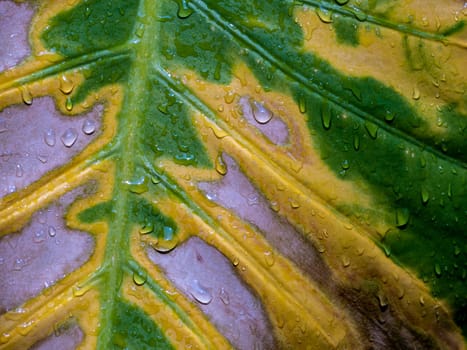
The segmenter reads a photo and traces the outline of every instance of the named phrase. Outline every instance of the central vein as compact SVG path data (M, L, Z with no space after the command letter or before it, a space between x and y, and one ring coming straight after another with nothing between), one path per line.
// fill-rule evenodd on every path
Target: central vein
M107 349L111 347L112 341L112 326L114 311L124 273L124 268L129 256L129 240L132 228L127 215L129 207L131 193L122 184L133 180L138 164L138 158L134 155L138 153L139 145L138 135L144 121L144 102L147 98L147 89L150 65L156 60L156 40L158 28L158 23L156 19L157 2L148 0L142 0L139 9L132 38L128 41L128 45L133 51L133 61L127 85L124 91L125 97L118 121L119 125L118 129L119 147L116 159L116 179L113 193L115 218L109 225L103 269L101 304L101 326L97 345L97 349Z

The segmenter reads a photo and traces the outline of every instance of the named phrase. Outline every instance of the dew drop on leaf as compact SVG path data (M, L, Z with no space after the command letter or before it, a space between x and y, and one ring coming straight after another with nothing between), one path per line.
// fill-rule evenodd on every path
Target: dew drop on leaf
M191 282L190 287L190 293L193 297L197 301L202 304L206 305L210 303L212 300L212 296L209 290L204 286L196 279L195 279Z
M254 101L252 107L254 119L260 124L265 124L269 122L272 118L273 115L271 111L264 107L264 105L256 101Z
M83 122L82 129L83 133L87 135L90 135L94 133L96 129L96 123L95 121L91 119L88 119Z
M16 171L15 173L16 177L22 177L24 173L23 168L21 164L16 164Z
M419 91L418 87L414 87L413 90L412 97L415 101L416 100L420 99L420 89Z
M332 12L329 11L329 10L322 8L317 8L316 11L316 13L319 19L324 23L330 23L333 21L332 16Z
M342 169L347 170L350 168L350 162L347 160L343 160L341 164Z
M62 143L67 147L69 148L73 146L76 141L78 137L78 135L77 131L73 128L69 128L62 134L61 139Z
M377 138L377 134L379 127L375 124L368 121L365 121L365 127L369 135L372 139L376 139Z
M330 109L328 104L323 104L321 112L321 118L323 127L327 130L329 130L331 126L332 117Z
M73 107L73 103L70 97L67 97L65 103L65 107L67 111L72 111Z
M215 161L215 168L218 173L223 176L227 174L227 166L224 161L221 153L219 153Z
M21 88L21 94L23 102L27 105L31 105L33 101L33 98L31 93L28 88L24 87L25 88Z
M56 143L56 135L54 130L52 129L48 129L44 134L44 141L46 144L47 145L51 147L54 147Z
M430 196L428 190L427 191L426 187L422 187L421 191L421 195L422 203L425 204L429 201Z
M188 18L193 12L194 11L190 8L189 8L186 0L178 0L178 9L177 16L182 19Z
M270 267L274 265L275 261L274 253L271 251L266 251L265 253L264 251L264 256L266 264L266 265Z
M344 5L350 0L336 0L336 3L340 5Z
M437 263L436 263L434 268L435 270L435 272L438 277L441 276L441 266Z
M221 300L225 305L229 305L230 303L230 297L228 293L225 289L226 288L221 288L219 293L219 297Z
M55 237L56 235L56 231L55 227L51 226L49 226L48 229L48 233L50 237Z
M62 75L60 78L60 86L59 88L62 93L67 95L71 93L73 91L74 87L74 85L71 79L69 79L66 75Z
M152 222L146 222L140 229L139 231L141 235L149 234L149 233L153 232L154 228L154 226Z
M135 272L133 274L133 281L137 286L141 286L145 284L147 280L147 276L145 273L141 273Z
M396 211L396 226L399 227L403 227L407 224L409 220L410 214L409 210L406 208L397 208Z
M354 135L353 144L354 149L357 151L359 150L360 146L360 137L358 135Z

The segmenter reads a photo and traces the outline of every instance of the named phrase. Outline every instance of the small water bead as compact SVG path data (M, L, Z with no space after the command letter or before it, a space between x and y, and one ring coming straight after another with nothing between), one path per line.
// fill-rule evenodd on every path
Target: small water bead
M273 116L272 112L267 109L264 105L254 100L252 108L254 119L260 124L265 124L269 122L272 118Z
M399 227L403 227L408 224L410 216L410 213L408 209L406 208L397 208L396 213L396 226Z
M332 16L332 12L329 11L329 10L322 8L317 8L316 11L316 13L319 19L324 23L329 23L333 22Z
M62 144L69 148L73 146L76 141L78 137L78 132L73 128L69 128L62 134L61 138Z
M88 119L83 122L82 129L83 133L87 135L90 135L94 133L96 129L96 122L92 119Z
M37 159L42 163L44 164L47 163L48 159L48 155L40 154L38 156L37 154Z
M133 275L133 281L137 286L141 286L145 284L147 280L147 275L146 273L142 273L134 272Z
M67 111L72 111L73 107L73 103L71 98L69 97L67 97L65 103L65 107Z
M50 237L55 237L56 235L56 231L55 227L51 226L49 226L48 229L48 233Z
M56 135L54 129L48 129L44 134L44 141L46 144L47 145L51 147L54 147L56 143Z
M420 99L420 90L416 87L414 87L412 97L415 101L416 100Z
M265 253L264 251L264 256L266 264L266 265L270 267L274 265L275 261L274 253L271 251L266 251Z
M22 177L24 173L23 169L21 164L16 164L16 171L15 173L16 177Z
M223 288L221 288L219 293L219 297L221 300L225 305L229 305L230 303L230 297L226 290Z
M227 174L227 166L224 161L221 153L219 153L215 161L215 168L218 173L223 176Z
M190 293L193 297L194 299L200 303L205 305L209 304L212 300L212 296L209 290L204 286L196 279L194 279L191 284L190 287Z

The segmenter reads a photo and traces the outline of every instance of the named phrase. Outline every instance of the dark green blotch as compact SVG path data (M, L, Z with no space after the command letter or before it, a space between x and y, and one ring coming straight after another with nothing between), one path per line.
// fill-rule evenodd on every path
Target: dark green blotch
M332 23L336 33L338 43L346 44L352 46L358 46L359 42L358 32L359 26L357 20L345 16L339 15L334 15Z
M150 153L157 157L164 157L169 156L177 163L184 165L191 165L201 167L207 167L211 166L211 162L199 137L193 125L191 114L194 112L185 101L180 100L175 93L156 78L149 81L146 89L147 95L143 102L145 104L143 109L144 121L140 131L141 143L143 147L142 153L146 154Z
M170 218L161 213L159 210L142 197L133 194L130 201L129 214L129 219L134 223L142 227L146 227L150 226L152 230L150 234L158 238L172 239L170 238L178 232L178 228L175 222Z
M105 202L99 203L92 207L88 208L84 210L78 214L78 219L83 222L88 223L92 223L100 221L106 221L112 218L113 214L113 205L112 201Z
M129 38L135 22L139 1L131 0L84 0L68 11L60 13L49 22L50 26L46 29L42 35L42 40L47 48L60 54L67 57L71 57L80 55L87 53L114 47L125 43Z
M159 349L157 350L173 349L172 345L164 335L162 331L151 319L145 312L136 306L122 300L116 300L115 309L113 317L113 332L112 341L115 349L148 350Z
M101 88L108 85L121 83L127 81L130 66L133 62L129 56L117 56L106 59L99 59L85 67L82 70L85 80L78 88L76 92L72 96L72 102L75 104L82 102L92 92L98 91Z

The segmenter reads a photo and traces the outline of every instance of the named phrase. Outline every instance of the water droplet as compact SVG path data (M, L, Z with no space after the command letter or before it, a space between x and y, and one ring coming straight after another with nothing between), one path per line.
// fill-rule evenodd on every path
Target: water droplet
M212 300L212 296L209 290L204 286L196 279L194 279L191 284L190 293L198 302L205 305L209 304Z
M391 256L391 250L389 246L383 245L382 246L382 247L386 256L389 257Z
M76 141L78 137L78 135L77 131L73 128L69 128L62 134L61 139L62 143L67 147L69 148L73 146Z
M9 333L2 333L0 336L0 344L7 344L5 343L9 342L10 338L11 337Z
M388 301L385 295L381 293L378 293L377 296L378 301L381 311L386 311L388 307Z
M336 0L336 3L340 5L344 5L350 0Z
M423 306L425 305L425 301L423 296L420 296L419 299L420 305Z
M151 177L151 182L154 184L159 184L161 181L160 177L156 175L155 175Z
M229 305L230 303L230 297L226 290L223 288L221 288L219 294L219 296L221 300L225 305Z
M88 18L91 14L92 11L90 7L87 6L85 9L85 17Z
M328 104L327 103L322 105L321 114L322 123L323 127L327 130L329 130L331 126L332 117L330 108Z
M223 176L227 174L227 167L224 161L221 153L219 153L215 161L215 168L218 173Z
M186 0L179 0L178 3L178 9L177 16L182 19L188 18L193 12L193 11L191 8L190 9Z
M397 208L396 211L396 226L399 227L404 227L409 221L410 213L408 209L406 208Z
M299 96L298 102L299 104L299 110L302 114L306 113L307 109L307 105L304 96Z
M292 209L296 209L300 208L300 204L299 201L298 201L294 198L290 198L289 201L290 205Z
M24 173L23 169L21 165L22 164L16 164L16 177L22 177Z
M144 34L145 28L143 23L140 23L137 27L137 28L135 32L136 36L140 38L142 38Z
M355 134L354 137L353 141L353 145L355 150L358 151L360 146L360 139L359 135Z
M420 166L423 168L425 168L426 164L426 160L424 156L422 155L420 159Z
M146 222L139 230L140 234L143 235L148 234L154 231L154 226L152 222Z
M435 272L437 276L441 276L441 267L437 262L434 267Z
M391 122L395 119L395 115L392 113L388 111L386 112L384 117L387 122Z
M123 184L127 186L130 192L138 194L140 194L144 193L148 191L148 180L145 176L141 176L141 177L134 180L129 180L123 181Z
M44 142L49 146L53 148L56 142L56 135L54 129L48 129L44 134Z
M73 90L74 89L74 85L71 79L69 79L66 75L62 75L60 78L60 86L59 88L62 93L66 95L70 94Z
M265 251L264 254L266 265L270 267L274 265L275 261L274 254L272 251Z
M413 90L412 97L415 101L416 100L420 99L420 89L419 91L418 87L414 87Z
M238 266L239 264L239 259L236 257L235 257L232 262L233 266Z
M73 287L72 291L74 296L76 297L80 297L84 295L88 290L89 292L90 286L83 286L77 285Z
M33 98L31 93L28 88L24 87L22 87L21 90L21 94L23 102L27 105L31 105L33 101Z
M350 168L350 162L347 160L343 160L341 164L342 169L347 170Z
M376 139L377 138L377 134L379 127L375 124L368 121L365 121L365 127L369 135L372 139Z
M176 235L175 237L175 233L173 228L169 226L165 226L162 230L162 238L157 241L155 245L152 245L154 249L160 253L167 253L174 249L177 245L179 240L178 239Z
M357 20L361 21L365 21L367 18L367 14L364 12L359 8L355 6L352 5L348 7L352 8L351 9L351 11L357 19Z
M56 231L55 227L51 226L49 226L48 229L48 233L50 237L55 237L56 235Z
M48 155L40 154L38 156L37 154L37 159L42 163L44 164L47 163L48 159Z
M316 14L317 14L319 19L324 23L330 23L333 21L332 16L332 12L324 8L317 8L316 10Z
M147 280L147 274L144 272L134 272L133 275L133 281L137 286L141 286L144 285Z
M229 90L224 96L224 100L227 104L231 104L234 100L236 95L233 91Z
M342 263L343 267L347 267L350 266L350 260L347 256L343 256L342 259Z
M272 118L273 116L272 112L265 108L264 105L254 100L252 108L254 119L260 124L265 124L269 122Z
M88 119L83 122L82 129L83 133L87 135L90 135L94 133L96 129L96 122L92 119Z
M421 190L421 195L422 203L424 204L428 203L428 202L430 198L430 196L428 190L423 186Z
M461 253L461 249L457 246L454 247L454 252L455 256L457 256Z
M67 111L72 111L73 107L73 103L70 97L67 97L65 101L65 107Z

